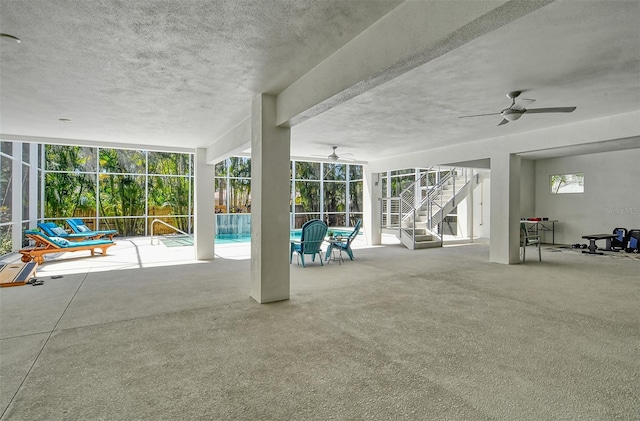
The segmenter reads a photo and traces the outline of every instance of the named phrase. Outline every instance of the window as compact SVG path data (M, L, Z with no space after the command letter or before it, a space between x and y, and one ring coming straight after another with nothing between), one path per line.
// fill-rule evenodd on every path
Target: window
M550 177L550 192L553 194L580 193L584 192L584 173L576 173L574 174L552 175Z

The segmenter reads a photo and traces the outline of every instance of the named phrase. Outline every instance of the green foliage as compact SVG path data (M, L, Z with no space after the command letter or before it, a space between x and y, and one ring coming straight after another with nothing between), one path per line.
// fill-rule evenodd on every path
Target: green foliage
M295 172L296 180L295 184L296 200L296 209L301 206L300 212L320 212L320 181L306 181L309 180L319 180L320 172L320 163L310 162L302 162L296 161Z
M46 160L46 165L49 170L45 176L45 214L47 218L56 217L71 217L79 210L95 209L95 178L85 172L87 168L94 168L95 156L95 149L76 146L47 145L45 152Z
M192 197L190 193L192 180L190 173L192 155L174 153L152 152L118 149L101 149L70 146L46 145L47 170L45 174L45 218L66 218L74 216L95 217L97 209L99 210L101 228L117 229L122 235L144 235L145 220L147 205L169 208L172 215L189 215L191 211L189 204ZM175 218L179 223L178 229L188 231L188 218ZM158 176L148 176L148 186L145 174L148 166L149 172Z
M247 157L233 157L217 164L215 168L215 173L216 179L214 185L218 206L222 206L227 213L249 213L251 206L251 159ZM228 197L227 196L227 187L229 188ZM228 187L227 184L227 176L228 177Z
M191 177L161 176L149 176L148 201L149 206L170 208L172 214L179 215L190 215L192 208L192 191L190 193ZM176 227L183 231L188 232L189 227L187 218L176 218Z
M362 202L363 194L363 181L355 181L350 183L350 187L349 191L350 197L350 212L362 212L363 210Z
M333 213L334 212L346 212L346 183L336 182L324 182L324 208L325 212Z
M4 255L12 251L12 245L11 226L7 225L0 228L0 256Z

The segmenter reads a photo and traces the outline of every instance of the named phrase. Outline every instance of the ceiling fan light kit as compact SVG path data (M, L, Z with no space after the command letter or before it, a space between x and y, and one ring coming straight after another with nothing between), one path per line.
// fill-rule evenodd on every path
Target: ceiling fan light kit
M515 121L519 119L522 115L524 113L520 110L508 109L506 109L501 112L502 117L507 120L511 122L511 121Z
M558 107L544 108L528 109L524 107L535 101L534 99L521 98L519 103L516 103L516 99L521 95L522 91L512 91L506 94L506 95L512 102L510 106L498 113L479 114L475 115L462 116L458 118L476 117L494 115L500 115L503 119L498 125L498 126L506 124L510 122L518 120L523 114L528 113L536 114L537 113L554 113L565 112L563 113L573 112L576 108L575 106L569 107Z

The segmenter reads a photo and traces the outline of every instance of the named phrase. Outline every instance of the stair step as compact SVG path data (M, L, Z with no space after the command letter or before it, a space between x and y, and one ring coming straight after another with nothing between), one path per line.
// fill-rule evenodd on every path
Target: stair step
M419 249L434 248L442 246L440 241L426 241L424 242L416 242L415 247L415 249Z
M432 206L425 204L418 208L402 221L401 226L403 231L407 235L401 234L397 235L406 247L418 249L434 247L441 247L442 241L432 234L427 228L429 226L435 226L438 221L442 221L446 214L452 210L462 198L467 196L474 186L478 185L480 178L475 176L473 179L466 179L464 175L460 175L453 173L446 175L451 177L444 183L439 186L439 192L433 194L434 198ZM422 192L420 198L407 198L408 203L413 203L414 199L419 201L428 199L423 193L427 191L431 192L436 186L428 186L420 184L419 188ZM461 197L455 202L452 201L455 196ZM426 180L421 179L421 183L429 182L430 178ZM452 191L455 184L456 192ZM411 192L411 190L407 189L405 191ZM472 186L467 189L467 185ZM410 238L413 233L414 238ZM417 201L414 205L418 205Z
M421 242L429 241L433 241L433 236L430 234L424 234L422 235L415 235L415 239L416 243Z

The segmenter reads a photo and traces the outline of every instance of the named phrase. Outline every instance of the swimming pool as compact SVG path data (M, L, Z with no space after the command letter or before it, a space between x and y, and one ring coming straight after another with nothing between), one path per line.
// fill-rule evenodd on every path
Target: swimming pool
M251 235L248 233L242 233L240 234L220 234L216 235L215 242L221 244L238 243L251 242ZM301 236L301 229L297 229L290 231L290 239L294 240L298 239L299 240ZM346 237L352 232L348 230L342 230L332 229L335 235L341 235Z
M248 233L242 233L238 234L217 234L214 241L218 244L246 243L251 241L251 235ZM171 235L169 236L162 236L162 242L168 247L193 245L193 237L190 235ZM295 240L299 240L301 236L301 229L298 229L290 231L290 239ZM335 235L341 235L345 237L349 235L352 231L332 229Z

